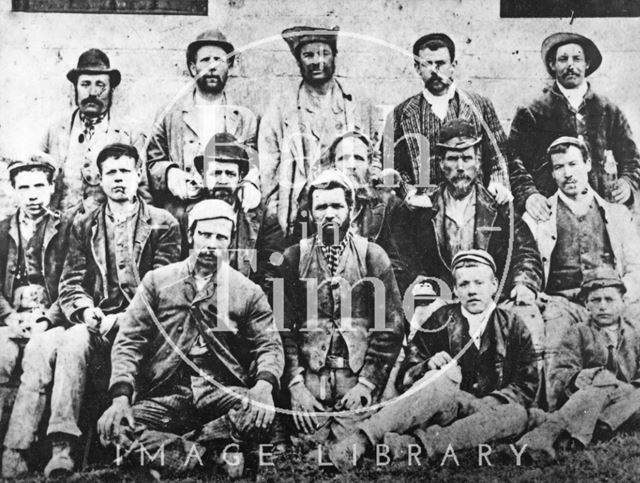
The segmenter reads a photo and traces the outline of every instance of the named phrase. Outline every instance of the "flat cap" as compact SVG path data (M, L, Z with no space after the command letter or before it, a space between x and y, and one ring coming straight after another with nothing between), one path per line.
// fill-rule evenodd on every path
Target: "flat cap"
M199 155L194 158L194 166L200 175L204 175L204 161L211 162L217 161L234 163L239 166L240 175L243 177L248 173L250 165L249 160L249 155L247 151L247 147L240 143L232 134L226 132L222 132L214 135L205 146L204 155Z
M33 156L27 161L17 160L10 163L8 167L8 172L11 182L13 183L16 175L20 172L24 171L39 170L46 172L53 176L56 170L53 161L49 155L44 153L40 153Z
M589 63L589 67L586 70L585 75L589 76L598 69L602 61L602 56L596 44L590 39L580 34L564 32L559 32L548 36L543 42L541 48L541 57L549 74L553 77L554 75L553 71L550 69L549 64L556 52L558 47L568 44L573 43L581 45L585 53L586 59Z
M232 223L235 228L237 216L232 206L223 200L215 199L207 199L196 203L188 214L188 226L190 230L196 222L205 220L216 219L226 219L232 222Z
M444 124L441 128L437 145L438 148L449 150L463 150L476 145L481 142L482 137L476 135L476 131L474 125L463 119L453 119Z
M447 35L443 33L431 33L421 37L414 43L413 48L413 54L416 58L419 54L419 52L426 43L433 41L440 41L445 45L449 52L451 61L455 60L455 45L452 39Z
M313 42L323 42L329 45L335 55L337 52L337 39L339 30L338 26L332 28L328 28L304 26L295 26L282 31L282 37L288 45L294 57L298 57L300 47L305 44Z
M546 154L549 159L550 152L556 147L560 145L571 145L576 147L580 149L585 152L589 153L590 152L588 144L583 140L582 136L578 137L566 136L561 136L552 142L547 149Z
M476 265L480 264L489 266L493 270L494 274L497 270L495 262L491 255L487 251L478 249L472 249L470 250L461 250L453 258L451 266L452 271L459 267L469 265Z
M623 281L614 269L605 265L599 267L585 272L581 288L581 296L586 297L591 291L602 288L612 287L619 288L624 293L627 291Z

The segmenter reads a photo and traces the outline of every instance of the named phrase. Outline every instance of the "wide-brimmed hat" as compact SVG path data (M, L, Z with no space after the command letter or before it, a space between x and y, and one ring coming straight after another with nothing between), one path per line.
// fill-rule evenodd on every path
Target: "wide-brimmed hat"
M418 39L413 45L413 55L417 57L422 47L427 43L431 41L438 41L443 42L450 54L451 61L455 60L455 45L452 39L447 35L443 33L431 33L423 36Z
M338 26L330 28L303 26L295 26L282 31L282 36L293 54L297 59L300 47L308 43L315 42L323 42L329 45L335 55L337 52L337 39L339 30Z
M82 53L79 57L76 68L71 69L67 74L67 79L71 82L75 84L79 75L84 74L96 75L101 74L109 74L111 81L111 87L114 88L121 82L121 74L119 70L115 69L111 69L109 58L103 51L93 48Z
M461 151L476 145L481 142L482 138L477 136L475 128L471 123L463 119L454 119L444 124L440 131L437 147L444 150L456 150Z
M43 153L32 156L29 160L23 161L25 160L17 160L10 163L8 167L8 172L11 182L13 183L16 175L21 172L25 171L38 170L44 171L53 176L56 170L52 160L49 155Z
M198 35L195 40L188 45L186 54L187 64L194 58L199 48L205 45L212 45L220 47L228 54L232 53L235 49L233 45L229 42L224 34L219 29L211 29L206 31L205 31ZM233 61L233 58L229 60Z
M217 161L234 163L238 165L240 176L243 177L248 173L250 167L249 156L246 146L242 145L232 134L226 132L222 132L214 135L205 146L204 155L199 155L194 158L194 166L200 175L204 175L204 161L211 162Z
M555 54L558 47L571 43L581 45L584 50L586 58L589 63L589 67L586 70L585 76L589 76L598 69L602 61L602 56L596 44L590 39L580 34L564 32L560 32L548 36L543 42L541 48L541 56L548 73L552 76L555 75L549 66L550 57Z

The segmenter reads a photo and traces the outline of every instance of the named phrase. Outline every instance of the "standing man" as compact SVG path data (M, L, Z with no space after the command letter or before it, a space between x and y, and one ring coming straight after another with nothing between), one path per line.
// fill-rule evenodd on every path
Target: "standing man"
M552 214L547 198L557 190L546 155L547 149L552 142L561 136L580 137L588 144L593 166L588 180L595 192L610 202L630 205L637 199L640 186L640 155L626 118L620 109L608 99L595 93L586 78L597 70L602 60L601 53L593 41L581 35L572 33L556 33L546 38L542 44L542 59L549 75L554 79L553 85L544 89L542 95L527 106L518 109L513 119L509 140L509 144L513 159L511 181L517 209L528 212L536 221L547 221Z
M323 152L339 134L362 126L352 97L335 78L335 65L337 50L338 27L331 29L297 26L285 30L281 33L296 60L303 80L297 89L273 100L267 110L261 124L258 143L263 196L268 214L273 214L287 237L292 233L302 191L307 181L317 168L316 164Z
M54 190L53 179L56 168L46 160L33 159L29 162L15 161L9 165L9 176L18 204L17 212L0 222L0 345L2 349L0 356L0 420L6 402L15 390L12 383L12 377L20 363L22 349L30 338L50 327L49 321L59 322L58 285L66 251L65 240L66 225L58 214L50 210L49 206ZM2 469L14 466L12 461L7 461ZM53 350L44 346L43 350ZM11 470L7 469L7 474L11 474Z
M285 250L282 273L284 281L285 316L283 337L286 363L283 384L288 388L297 436L303 443L320 444L326 441L346 437L366 412L333 416L334 411L352 411L369 406L380 399L401 347L403 333L401 300L389 258L380 247L353 233L350 228L354 202L354 190L348 178L337 170L325 170L311 185L308 192L308 200L313 220L321 227L317 234ZM310 414L315 412L328 412L323 418ZM309 307L316 307L317 312L309 314Z
M567 330L558 349L552 357L549 373L550 384L561 407L556 412L546 415L538 427L521 438L517 443L535 457L539 456L555 458L554 444L564 433L586 447L597 433L601 436L610 436L624 426L636 430L640 421L640 390L637 386L640 375L640 328L638 321L625 317L624 284L616 272L608 267L600 267L585 275L581 293L590 316L588 323L575 325Z
M358 429L330 449L330 460L342 471L348 470L359 461L368 449L384 441L394 459L406 458L413 444L421 452L432 461L452 447L454 451L521 434L527 426L527 409L533 401L538 381L535 357L530 335L524 323L517 316L496 306L494 301L498 286L496 266L491 256L484 250L459 251L452 262L456 294L460 302L442 307L429 318L411 342L398 381L401 388L408 394L389 403L377 413L358 425Z
M121 143L133 145L141 149L145 142L144 136L129 126L126 121L113 114L111 110L114 92L121 80L120 70L111 69L108 56L99 49L90 49L80 55L76 68L70 70L66 77L74 86L76 108L72 113L68 113L50 126L41 146L42 151L49 154L55 162L58 174L55 184L56 190L52 202L52 207L66 213L75 211L86 212L90 211L106 199L100 187L100 178L96 164L96 159L100 151L108 144ZM137 194L145 200L151 200L146 173L143 169Z
M230 245L236 220L234 209L222 200L204 200L195 205L189 214L189 239L193 249L188 259L151 272L146 276L123 318L112 352L113 368L110 387L111 405L99 420L98 429L103 441L120 442L123 434L128 433L131 442L135 423L146 428L135 442L143 444L148 451L156 451L147 444L154 433L162 436L158 445L191 431L184 439L188 449L194 442L201 456L209 442L204 425L218 427L217 437L225 442L247 443L261 439L259 432L270 429L275 414L273 395L278 390L284 364L282 343L266 297L259 287L228 265L223 255ZM181 458L176 469L184 469L186 460Z
M383 150L383 160L386 168L389 159L393 159L393 165L409 185L418 185L426 174L431 185L439 185L443 180L443 174L436 159L436 146L443 125L454 119L464 119L474 127L474 137L482 138L479 153L482 169L478 174L480 181L499 204L504 204L512 199L509 188L509 177L506 158L506 137L490 100L476 93L460 89L453 80L457 65L455 44L448 35L440 33L431 33L421 37L413 44L414 65L425 86L423 91L409 98L394 108L391 120L393 124L387 127L394 137L384 139Z
M96 161L100 178L100 186L107 197L107 202L94 211L76 217L70 230L67 254L59 286L59 303L71 327L64 331L48 331L31 340L25 351L24 371L5 441L5 449L16 458L21 457L32 443L44 412L48 389L51 384L51 413L47 431L52 447L52 457L45 469L45 476L67 475L74 470L74 450L81 433L79 417L87 386L96 392L90 400L99 403L107 384L111 343L118 329L118 320L134 295L142 277L149 271L179 260L180 240L179 223L167 212L149 205L135 196L143 167L134 146L111 143L100 152ZM55 351L42 352L38 348L44 346L56 347Z
M230 70L234 64L234 47L219 30L206 30L187 46L186 59L189 72L196 86L173 105L163 111L154 124L147 150L149 176L156 205L167 209L179 220L187 209L204 196L204 189L201 176L194 167L194 157L203 154L204 148L216 133L226 132L231 134L240 142L255 150L257 141L257 118L251 110L236 103L225 91ZM258 170L253 169L243 182L243 205L246 210L256 207L260 201Z

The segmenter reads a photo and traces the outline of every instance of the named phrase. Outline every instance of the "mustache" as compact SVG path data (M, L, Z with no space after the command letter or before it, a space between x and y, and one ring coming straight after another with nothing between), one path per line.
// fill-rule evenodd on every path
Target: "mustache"
M434 70L432 70L428 82L432 83L433 82L438 81L446 85L450 85L452 83L452 79L449 78L442 75L438 72Z
M94 103L100 105L98 106L103 106L104 104L102 101L95 96L89 96L81 101L81 104L84 105L91 103Z
M451 181L455 183L455 182L464 181L469 181L469 182L473 181L472 177L468 176L470 175L462 174L458 174L460 175L456 175L452 176Z

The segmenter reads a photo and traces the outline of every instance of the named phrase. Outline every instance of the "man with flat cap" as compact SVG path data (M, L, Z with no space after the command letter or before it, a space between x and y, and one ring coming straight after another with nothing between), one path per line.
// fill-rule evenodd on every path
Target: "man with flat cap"
M500 205L511 200L506 154L506 137L490 100L476 93L458 88L454 78L455 70L457 65L455 44L450 37L442 33L431 33L421 37L413 44L414 67L424 83L424 90L396 106L386 126L382 153L384 167L395 167L409 184L414 186L424 184L438 185L443 179L443 174L436 159L436 146L442 126L452 119L464 119L474 127L474 137L481 137L479 156L482 169L478 174L480 181ZM409 200L414 199L410 192Z
M398 380L398 386L405 394L386 405L377 413L359 424L357 431L329 449L330 459L337 468L344 471L353 467L368 450L383 442L388 446L390 456L397 460L421 456L432 461L449 451L476 447L480 444L516 436L526 429L528 408L533 401L538 381L534 350L529 332L522 320L512 313L495 305L498 283L495 261L485 250L461 250L453 259L452 268L458 302L440 308L425 322L410 343Z
M131 449L132 441L153 453L162 445L179 445L176 451L185 450L178 462L170 461L164 469L184 470L195 464L206 450L218 450L229 443L241 444L241 449L260 439L271 426L274 416L273 393L278 390L284 363L282 343L267 299L260 288L230 266L222 255L230 246L236 221L235 210L223 200L202 200L189 213L189 240L193 247L189 258L148 273L123 317L112 351L112 371L110 387L111 405L98 421L98 429L103 443L123 443ZM160 459L150 462L163 469ZM198 457L188 457L197 450Z
M509 146L513 160L511 182L517 210L527 212L538 221L547 221L552 213L546 198L553 194L557 187L553 180L551 168L546 159L547 147L560 136L581 137L588 145L592 161L592 169L589 175L589 183L598 194L608 201L630 205L637 200L640 186L640 155L626 118L621 109L605 97L596 93L586 78L597 70L602 60L601 53L593 41L579 34L560 32L547 37L542 44L542 59L549 75L554 79L553 84L544 88L542 94L526 106L518 108L513 119L509 139Z
M318 169L318 162L322 153L340 133L362 126L361 121L352 97L335 78L335 63L337 52L338 27L331 29L300 26L284 30L282 34L298 64L303 79L298 88L272 100L262 120L258 142L263 195L268 213L274 217L287 236L292 232L303 187L313 171Z
M52 208L63 212L76 211L87 212L107 200L100 186L100 176L95 162L99 153L107 144L120 143L133 145L141 151L145 143L145 137L126 120L112 111L113 94L121 81L121 74L119 70L111 68L109 57L101 50L93 48L86 51L80 55L76 68L71 69L67 74L67 78L74 86L76 110L64 115L50 126L41 144L41 150L50 155L56 164L58 174L55 183L56 189L52 201ZM138 189L138 195L147 201L151 200L147 179L146 170L143 170Z
M602 265L588 273L583 280L581 294L590 316L588 322L570 327L564 335L560 344L551 361L549 372L550 385L560 405L560 409L548 415L538 415L535 422L540 425L517 441L520 446L527 445L526 451L534 457L555 458L554 442L565 435L586 447L595 437L608 437L620 429L638 429L640 425L640 390L637 385L640 380L640 326L637 320L625 316L625 284L614 269Z
M187 46L186 61L189 73L194 80L194 88L167 109L163 108L153 127L147 150L149 178L155 203L171 212L177 219L181 219L185 211L196 202L204 197L205 192L202 177L194 167L194 157L199 156L215 134L223 132L231 134L240 142L255 150L257 141L257 118L251 110L241 105L228 94L226 88L229 74L235 62L234 47L220 30L212 29L202 33ZM243 207L247 210L256 207L260 201L258 170L252 169L241 184L244 195Z

